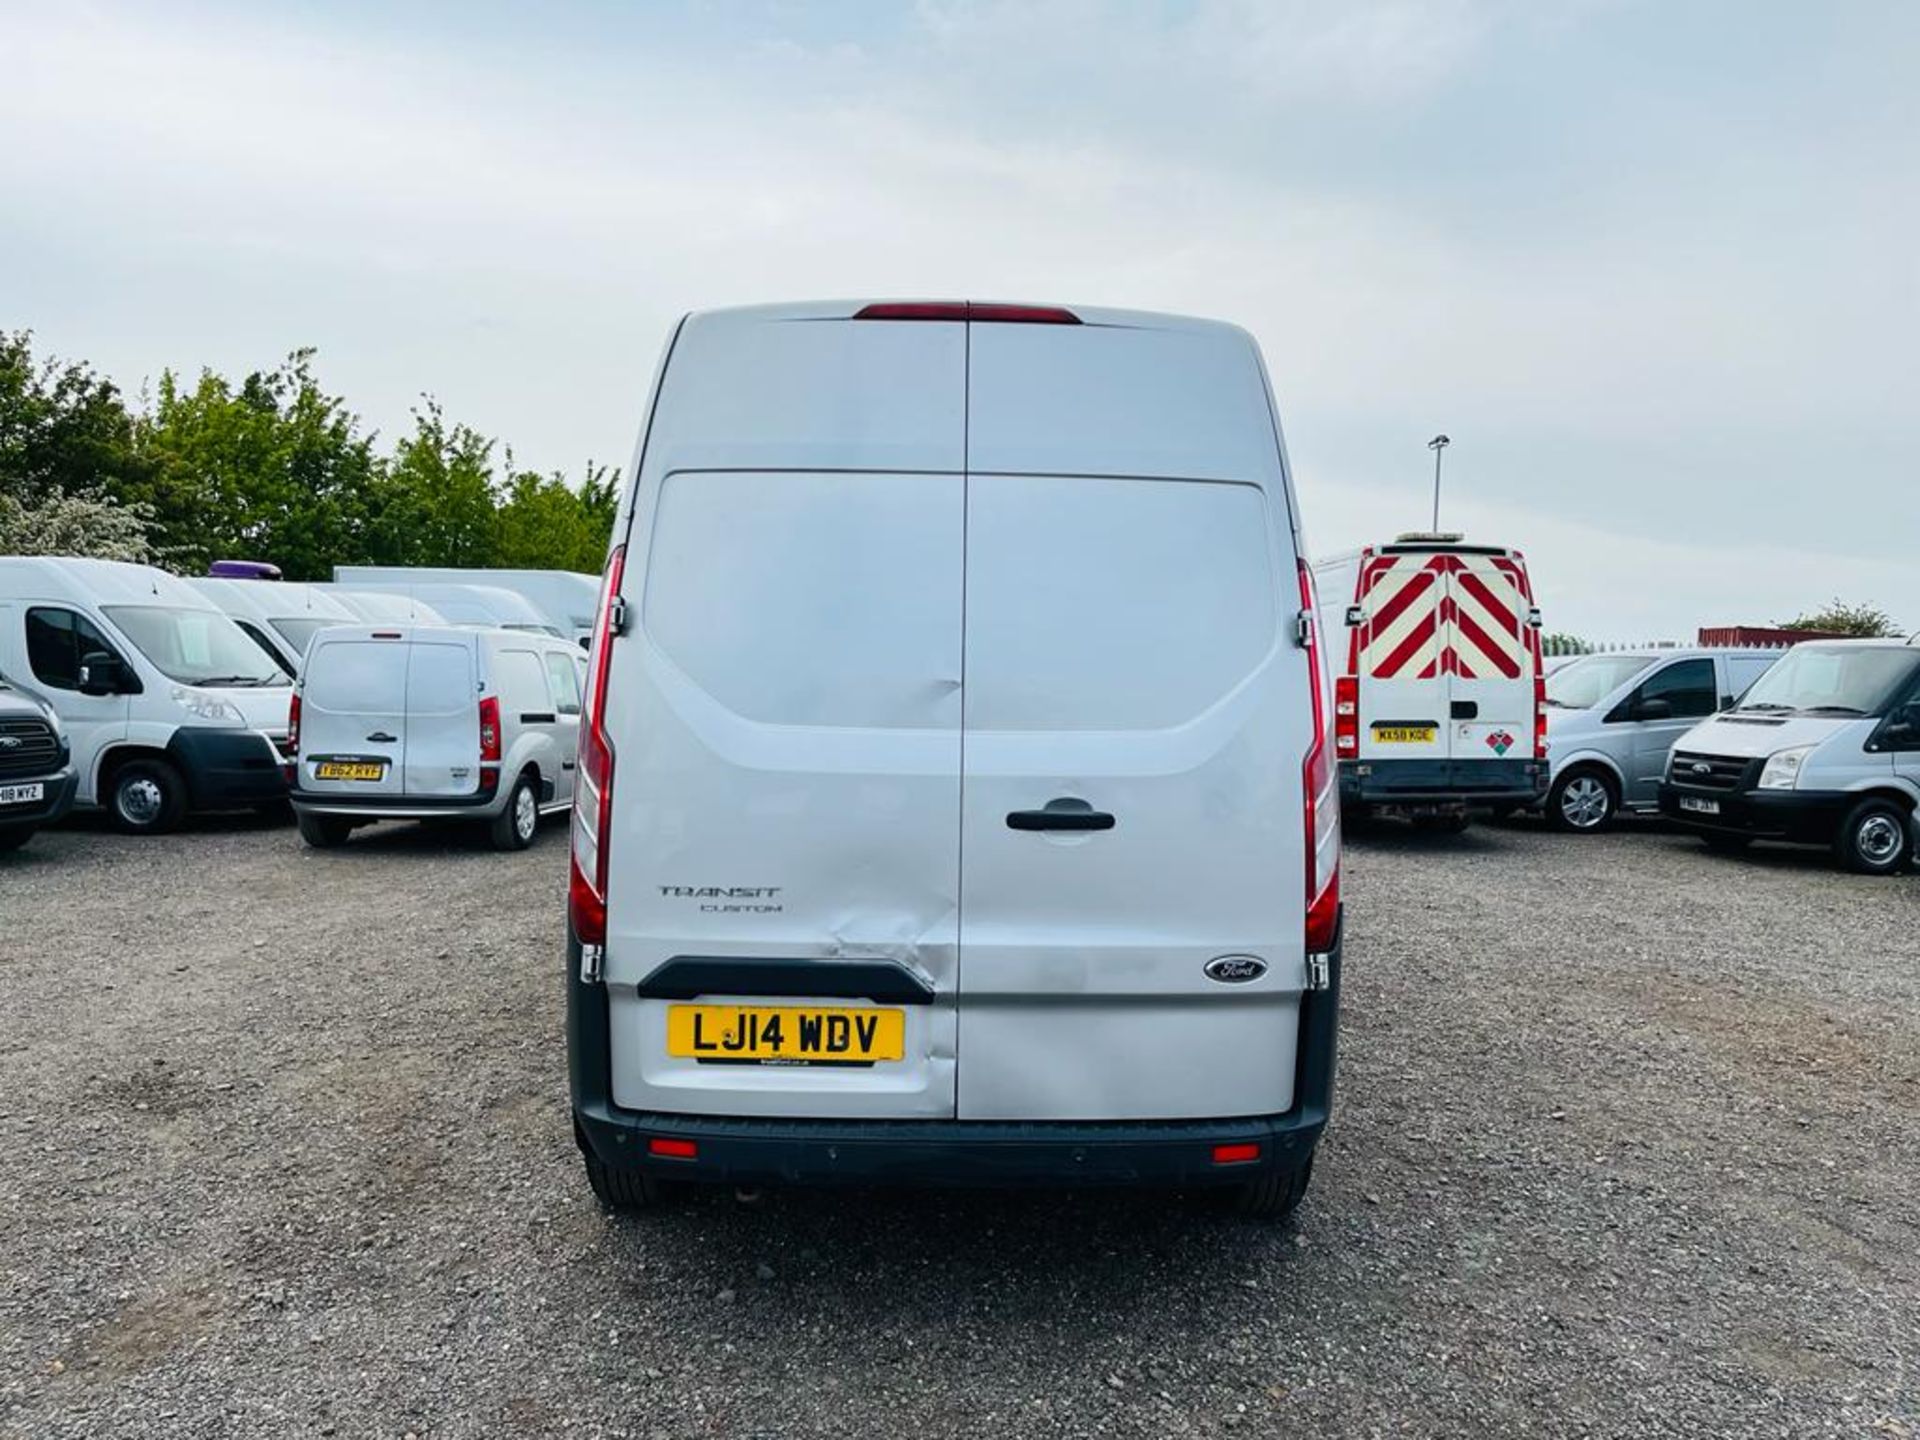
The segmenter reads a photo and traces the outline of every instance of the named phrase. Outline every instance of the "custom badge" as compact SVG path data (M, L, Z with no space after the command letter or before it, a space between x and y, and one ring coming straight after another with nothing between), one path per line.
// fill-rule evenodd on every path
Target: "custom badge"
M1516 743L1515 737L1509 732L1503 729L1490 733L1486 738L1486 744L1499 756L1503 757Z

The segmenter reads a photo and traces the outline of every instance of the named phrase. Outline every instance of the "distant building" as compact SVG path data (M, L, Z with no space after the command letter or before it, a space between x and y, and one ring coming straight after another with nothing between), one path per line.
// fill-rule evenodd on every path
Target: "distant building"
M1703 647L1741 647L1772 648L1790 646L1803 641L1846 638L1841 632L1799 628L1734 625L1715 627L1699 627L1698 644Z

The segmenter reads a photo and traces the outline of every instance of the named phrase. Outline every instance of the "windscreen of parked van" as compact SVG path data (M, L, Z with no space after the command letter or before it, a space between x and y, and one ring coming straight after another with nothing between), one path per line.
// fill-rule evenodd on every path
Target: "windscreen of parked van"
M1904 647L1802 645L1793 649L1754 683L1741 701L1739 709L1832 714L1838 716L1876 714L1892 700L1920 670L1920 654Z
M1549 675L1546 682L1546 700L1549 705L1572 709L1591 709L1622 685L1655 662L1645 655L1594 655L1576 659Z
M968 480L965 709L967 729L1023 731L1164 729L1184 723L1216 703L1258 667L1277 641L1278 619L1268 516L1261 490L1241 483L976 474Z
M103 611L125 635L164 675L183 684L202 686L273 686L290 684L290 677L223 614L215 611L163 606L108 606Z
M340 714L402 714L406 708L407 646L399 641L328 641L308 663L305 687L306 702L313 708Z
M275 618L270 621L271 625L297 654L304 654L308 648L314 634L323 628L339 624L338 618L300 616Z
M962 479L957 475L791 472L683 472L666 477L659 499L644 592L644 626L655 645L706 693L741 717L766 723L842 727L923 727L937 723L928 697L960 682Z

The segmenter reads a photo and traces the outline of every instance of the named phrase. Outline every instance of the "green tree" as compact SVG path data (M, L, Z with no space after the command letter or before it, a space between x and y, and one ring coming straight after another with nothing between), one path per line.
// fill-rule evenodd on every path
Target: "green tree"
M584 484L576 491L558 474L543 476L527 470L512 474L500 499L496 564L517 568L556 568L596 574L604 564L616 500L609 468L589 464Z
M64 494L56 492L45 493L30 501L0 490L0 554L77 556L144 563L152 558L147 533L149 516L140 505L123 504L98 492Z
M448 424L438 402L429 396L415 412L415 430L398 443L391 458L383 467L376 490L377 499L362 551L370 563L434 566L487 566L496 563L498 519L494 494L493 442L462 423Z
M292 579L329 579L333 563L354 558L362 550L379 473L371 442L342 399L325 394L312 374L312 350L295 350L277 370L249 374L238 387L208 370L188 389L170 371L161 375L156 406L139 426L139 441L151 468L143 487L130 487L130 496L150 506L155 518L155 549L168 564L197 572L219 556L271 559Z
M1563 632L1554 632L1542 636L1542 651L1548 657L1579 656L1592 653L1593 647L1591 643L1578 636Z
M1781 623L1784 628L1826 631L1852 637L1869 638L1896 637L1904 633L1894 622L1887 612L1867 604L1850 605L1836 598L1826 606Z

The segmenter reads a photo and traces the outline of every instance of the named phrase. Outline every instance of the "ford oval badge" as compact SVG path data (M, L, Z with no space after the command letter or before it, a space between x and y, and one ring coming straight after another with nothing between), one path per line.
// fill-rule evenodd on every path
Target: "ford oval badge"
M1214 981L1232 984L1246 983L1259 979L1269 970L1266 962L1254 956L1241 954L1218 956L1204 965L1204 973Z

